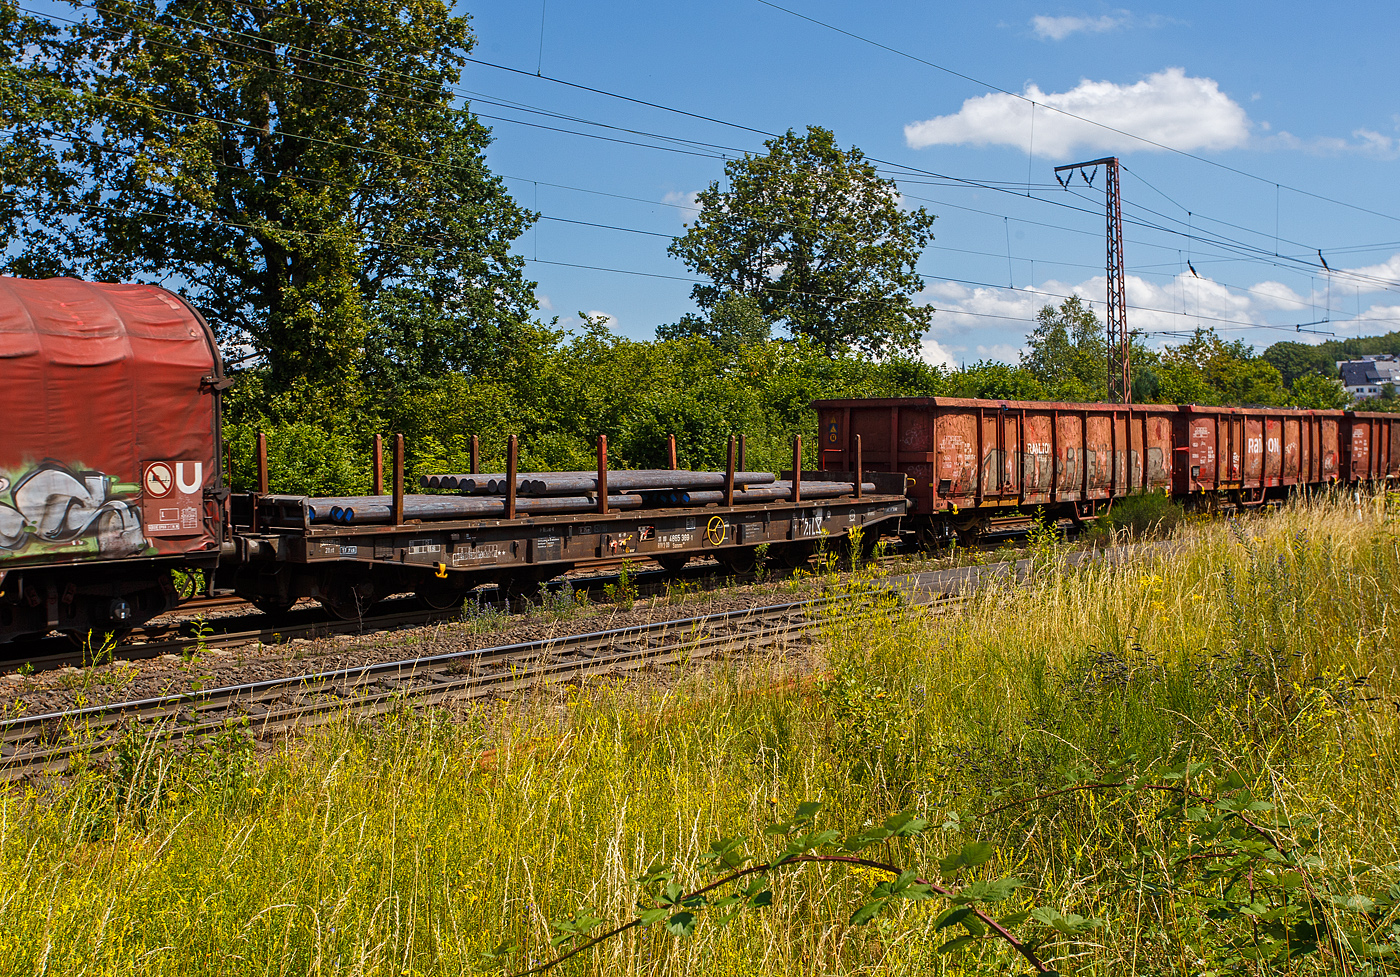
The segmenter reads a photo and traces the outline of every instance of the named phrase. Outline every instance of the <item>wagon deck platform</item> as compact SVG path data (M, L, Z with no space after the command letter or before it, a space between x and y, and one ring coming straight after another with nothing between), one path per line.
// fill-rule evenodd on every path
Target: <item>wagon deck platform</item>
M877 491L810 500L645 509L504 519L407 520L402 524L313 524L307 496L234 496L232 514L236 593L262 604L276 608L303 596L317 597L334 609L355 607L404 588L446 602L482 583L498 582L509 591L526 591L584 561L623 556L650 557L675 567L694 557L711 557L734 571L751 568L762 543L777 562L800 563L824 543L834 546L853 529L861 530L867 545L894 527L906 511L902 474L864 472L864 482L874 483ZM851 481L853 472L803 472L803 482Z

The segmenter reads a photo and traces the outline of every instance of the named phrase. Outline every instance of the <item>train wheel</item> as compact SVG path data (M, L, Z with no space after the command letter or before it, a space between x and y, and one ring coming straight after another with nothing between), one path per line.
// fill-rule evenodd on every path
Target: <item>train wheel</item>
M464 592L454 588L452 589L442 588L444 589L421 589L415 592L418 600L426 607L431 610L442 611L461 606L465 598Z
M946 526L941 523L935 523L930 519L925 518L917 523L914 533L915 548L923 552L932 552L947 545L950 534Z
M772 567L779 569L793 570L807 565L814 551L812 544L803 542L774 543L769 549L766 562Z
M59 633L75 647L82 650L83 665L98 665L110 663L115 650L132 632L132 628L122 627L80 632L72 631L63 631Z
M381 598L374 591L372 584L365 582L358 585L338 581L323 590L316 599L331 613L342 620L360 620Z
M296 598L288 597L262 597L248 598L249 603L261 612L273 616L279 616L288 612L296 602Z
M667 555L663 556L654 556L653 559L666 571L670 573L676 573L686 566L689 561L689 557L681 555Z
M752 572L756 565L757 557L754 547L737 547L716 550L713 555L722 568L729 574L743 574Z
M956 539L959 545L967 547L974 546L982 537L986 528L986 524L982 522L974 522L962 528L955 528Z
M499 588L502 598L512 605L519 603L538 603L541 592L541 581L531 574L522 574L504 577L497 583Z

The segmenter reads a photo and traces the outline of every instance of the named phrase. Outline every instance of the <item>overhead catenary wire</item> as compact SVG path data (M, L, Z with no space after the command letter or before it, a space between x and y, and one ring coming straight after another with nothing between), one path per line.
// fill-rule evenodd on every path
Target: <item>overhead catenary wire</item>
M625 228L614 225L604 224L597 222L592 222L572 220L568 218L562 218L551 215L540 215L545 219L565 222L566 223L574 223L586 226L591 226L604 228L612 230L627 231L627 232L648 234L663 237L670 236L655 232L641 231L631 228ZM972 181L960 178L947 178L955 185L980 186L989 189L1003 189L1000 187L992 186L989 181ZM960 251L967 253L977 253L966 249L956 249L941 247L938 250ZM1144 222L1140 226L1151 228L1157 230L1169 230ZM359 151L374 151L366 147L362 147L351 146L347 147ZM732 125L729 123L708 117L696 116L726 125ZM293 138L307 138L297 134L281 133L283 135ZM669 107L659 105L658 103L645 103L653 106L671 111ZM601 90L589 89L597 91L601 94L613 95L615 97L619 97L626 98L626 96L617 96L613 93L604 92ZM1058 225L1042 225L1050 227L1059 227L1063 230L1074 230L1071 228L1065 228ZM662 137L655 134L647 134L659 138L676 138L674 137ZM420 160L431 165L435 161L425 160ZM597 134L575 133L571 133L578 135L595 135ZM596 124L588 120L584 120L586 124ZM1019 186L1019 184L1008 184L1005 186ZM904 167L902 163L898 165L905 169L913 169ZM1005 214L996 216L1003 216L1003 220L1007 219ZM555 130L560 131L570 132L570 130ZM757 132L762 132L762 130L750 130ZM1027 221L1027 223L1043 223L1041 222L1031 222ZM327 141L322 141L328 144L334 144ZM646 147L649 148L665 148L663 147ZM558 80L562 83L568 84L569 83ZM584 189L582 192L591 192ZM677 138L676 141L684 141ZM973 208L963 208L966 209L973 210ZM1078 210L1081 208L1069 208ZM508 121L519 121L517 120L505 120ZM630 131L641 131L639 130L627 130ZM1069 265L1069 263L1060 263L1062 264ZM1022 218L1011 218L1020 220ZM579 86L583 88L588 86ZM632 100L636 102L641 100ZM223 122L228 120L219 120ZM548 129L553 127L544 127ZM617 197L622 195L613 195ZM1230 320L1221 320L1225 322ZM1042 199L1040 198L1031 198L1034 199ZM664 202L659 202L664 205Z
M672 207L698 212L700 208L673 203L545 182L507 174L496 174L502 178L530 183L536 187L541 185L585 193L592 193L664 207ZM564 217L539 212L537 206L534 212L539 220L583 226L634 234L674 239L674 234ZM1050 228L1087 234L1095 233L1060 225L1054 225L1017 218L1010 218L987 211L964 207L958 209ZM1001 253L939 245L928 245L926 249L979 256L1001 257ZM120 147L102 146L87 142L88 147L99 151L135 157L140 157L138 152ZM1021 260L1037 260L1045 264L1077 268L1094 269L1097 265L1041 258ZM347 183L302 176L300 180L335 188L354 189L353 185ZM221 166L253 174L272 175L262 171L223 162ZM77 142L69 137L48 133L43 138L59 142L72 143ZM257 231L265 225L253 223L229 225ZM944 201L928 201L943 206L959 207ZM294 233L289 229L268 227L282 233ZM1136 242L1148 247L1160 247L1146 242ZM0 133L14 134L14 130L0 130ZM937 276L924 276L931 280ZM1241 286L1230 285L1229 287L1245 288ZM792 226L779 223L780 227ZM429 192L420 189L420 194Z
M539 77L543 80L591 92L609 97L620 99L641 105L673 113L722 125L741 130L763 135L774 136L775 134L764 130L758 129L711 116L694 113L664 105L660 103L642 99L638 99L605 90L582 85L562 79L540 76L537 72L534 77ZM985 189L1006 191L1015 184L994 185L992 181L973 181L962 178L952 177L940 174L939 176L959 184L965 184L971 186L977 186ZM264 7L249 3L243 3L242 5L250 9L258 9L273 13L309 24L321 26L325 26L318 22L302 16L293 14L289 15L285 11ZM497 64L479 59L466 58L467 61L524 75L529 75L529 73L524 71ZM919 168L911 167L906 164L892 164L887 161L880 161L876 158L872 158L873 161L880 162L884 162L888 165L896 166L909 172L916 173L928 173L928 171L920 170ZM1029 191L1031 186L1027 185L1025 197L1039 200L1043 202L1052 202L1040 197L1032 197ZM1317 267L1310 262L1302 262L1298 259L1288 258L1284 260L1290 260L1297 261L1310 267ZM222 28L215 25L206 25L221 30L231 30L228 28ZM206 23L193 21L188 18L177 18L193 23ZM803 17L816 23L822 23L811 18L808 18L803 15L797 15ZM352 28L357 33L367 36L365 32ZM355 63L350 62L345 59L334 59L344 63ZM595 135L597 134L577 133L572 133L578 135ZM778 7L778 9L786 9L770 3L770 6ZM858 38L871 43L876 43L864 38ZM593 123L585 121L585 124L600 124L598 123ZM732 151L741 152L731 147L729 147ZM95 9L103 9L94 4ZM831 25L822 24L822 26L831 27ZM942 70L941 66L933 65L934 67L938 67ZM1061 110L1055 110L1068 115ZM571 130L557 130L568 132ZM1162 228L1156 228L1160 230L1167 230ZM833 29L840 31L838 28L830 28ZM517 120L504 120L507 121L519 121ZM664 148L662 147L649 147L652 148ZM1017 96L1025 99L1025 96ZM1032 102L1033 108L1036 103ZM1092 120L1083 120L1085 121L1092 122ZM311 52L315 54L320 54L317 52ZM980 84L986 84L981 82L976 82ZM933 64L930 61L925 63ZM969 80L977 81L974 78ZM761 2L766 2L766 0L761 0ZM921 59L915 58L915 60L923 60ZM1008 92L1006 94L1016 94ZM523 103L513 103L519 105ZM1275 184L1277 188L1280 184ZM668 138L666 137L656 137L659 138ZM843 31L841 33L850 33ZM251 36L245 34L242 36ZM298 50L307 50L303 48ZM1163 146L1162 148L1171 148ZM493 119L496 117L488 117ZM1133 138L1141 138L1135 136ZM1099 123L1092 123L1097 125Z
M147 217L183 223L200 223L225 226L246 230L259 230L314 237L327 235L289 228L229 221L202 215L184 216L151 212L132 212L90 205L88 209L111 212L126 217ZM1178 316L1221 323L1221 328L1238 329L1265 329L1289 331L1294 327L1271 324L1241 322L1237 319L1205 315L1192 315L1174 310L1128 305L1129 309L1140 312ZM698 278L543 259L526 259L533 263L700 284L707 280ZM416 244L361 238L359 242L402 251L437 252L444 250ZM948 282L980 288L1001 289L1005 287L989 282L945 276L935 276L921 273L920 277L929 282ZM1012 285L1009 290L1046 298L1068 298L1078 293L1061 293L1035 288L1017 288ZM951 315L993 316L960 309L945 309ZM816 297L838 297L794 290L773 290ZM1378 317L1367 317L1362 321L1389 321ZM636 231L629 228L611 227L615 230ZM994 316L1011 320L1021 317ZM1036 321L1031 316L1020 321ZM590 222L577 222L598 226Z
M581 85L560 79L537 76L549 81L628 101L671 112L759 134L771 136L776 134L709 116L688 112L646 100L636 99L616 93ZM956 185L976 186L980 188L1005 192L1015 185L1019 188L1020 184L1005 184L997 185L990 181L977 181L940 174L934 174L906 164L894 164L887 161L880 161L872 157L872 161L883 162L887 165L895 166L907 172L923 175L932 175L948 180ZM595 133L580 133L573 130L567 130L556 127L544 126L537 123L526 123L521 120L503 119L499 117L476 114L483 118L489 118L495 121L515 122L526 125L549 130L619 142L626 144L633 144L628 140L619 140L601 136ZM705 144L698 141L690 141L674 137L663 136L652 133L644 133L650 137L671 140L677 142L689 142L694 145L707 145L721 151L737 152L747 154L748 151L732 147L721 147L716 144ZM242 36L249 37L253 36L229 28L212 25L176 15L171 15L186 22L208 26L213 29L234 33ZM287 15L282 11L272 11L272 8L260 7L253 4L242 4L250 9L260 9L277 13L310 24L319 24L315 21L298 15ZM528 110L542 112L573 121L580 121L584 124L603 126L616 129L621 128L609 126L605 123L597 123L590 120L579 120L575 117L564 116L559 113L554 113L547 111L532 108ZM654 146L647 144L640 144L647 148L681 152L687 155L705 155L705 154L673 147ZM528 75L529 73L477 59L466 58L465 60ZM1143 226L1170 233L1181 233L1172 229L1165 228L1145 222L1138 222ZM327 56L341 63L365 67L363 63ZM1031 185L1026 185L1026 197L1048 203L1055 203L1042 197L1032 197L1029 191ZM1296 261L1309 267L1318 267L1310 262L1304 262L1299 259L1285 258L1285 260ZM93 3L93 8L101 11L105 9ZM642 134L643 130L623 130ZM324 56L319 52L307 52L317 56ZM281 133L286 136L295 138L294 134ZM520 107L524 103L511 103ZM297 50L308 51L304 48L294 48ZM261 69L266 70L266 66L258 65ZM1082 209L1070 207L1073 211ZM363 30L355 32L364 34ZM244 47L251 47L247 45L240 45ZM721 155L719 158L728 158ZM496 104L506 104L500 102ZM366 91L369 89L360 89Z
M1044 102L1034 103L1028 96L1003 88L902 50L791 9L771 0L754 0L758 3L821 27L992 90L1044 108L1066 117L1214 167L1219 168L1258 182L1288 189L1292 192L1382 218L1400 222L1400 216L1385 213L1289 185L1247 171L1069 111Z
M523 258L526 262L693 283L706 283L705 279L544 259ZM254 230L253 225L200 216L185 217L157 212L143 212L123 211L121 215L127 217L146 217L184 223L200 223ZM1221 328L1250 329L1279 329L1290 331L1293 327L1269 324L1243 323L1235 319L1212 316L1187 316L1225 324ZM373 243L383 247L432 252L442 249L418 245L360 239L361 243ZM993 283L945 277L921 276L926 279L996 289L1005 288ZM1043 298L1069 298L1073 296L1084 297L1076 293L1059 293L1038 289L1016 288L1011 290ZM809 292L797 289L769 289L776 293L821 298L837 298L850 299L851 296ZM1168 315L1182 315L1169 310L1129 305L1129 309L1141 312ZM330 232L313 232L280 228L284 233L315 237L331 236ZM949 315L987 315L958 309L945 309ZM115 209L96 205L85 205L84 209L101 211ZM1368 317L1365 321L1390 321Z

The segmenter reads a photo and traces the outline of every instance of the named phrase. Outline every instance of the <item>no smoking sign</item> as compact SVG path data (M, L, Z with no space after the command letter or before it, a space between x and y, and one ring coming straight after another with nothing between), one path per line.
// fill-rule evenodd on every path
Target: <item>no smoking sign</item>
M143 482L144 491L148 496L156 498L163 498L167 496L173 491L175 483L174 474L171 466L163 462L157 462L146 466Z

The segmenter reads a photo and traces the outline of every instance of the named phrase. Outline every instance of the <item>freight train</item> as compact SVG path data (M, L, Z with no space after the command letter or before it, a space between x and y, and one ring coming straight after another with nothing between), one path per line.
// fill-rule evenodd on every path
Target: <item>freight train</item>
M744 472L732 442L726 472L609 472L603 437L596 472L518 473L514 437L501 492L453 482L450 495L406 492L401 439L395 456L393 492L370 497L331 499L229 490L223 469L221 398L228 385L215 336L199 311L169 291L154 286L0 278L0 593L0 642L58 631L77 637L129 629L177 605L176 576L203 580L207 593L233 593L270 612L285 610L300 598L315 598L338 616L355 618L385 596L407 592L438 608L458 604L475 588L493 585L508 595L527 594L581 562L645 556L671 568L704 555L735 571L752 567L761 549L772 560L796 564L824 544L853 534L870 544L905 514L904 479L899 473L803 472L799 461L781 476Z
M1400 429L1389 415L1326 411L1006 402L936 398L818 401L818 471L802 471L799 439L790 472L747 473L731 442L726 472L609 472L604 437L594 472L517 473L513 438L505 473L428 476L430 494L405 491L402 444L394 451L393 490L368 497L328 499L230 490L223 469L221 397L229 385L214 334L200 312L177 295L156 286L0 277L0 642L58 631L75 636L133 628L179 603L176 575L201 579L207 593L233 593L272 613L312 597L339 616L356 617L387 595L410 592L433 606L448 607L482 585L521 595L583 562L648 557L671 569L705 556L736 572L751 567L759 557L792 566L844 538L872 541L903 526L931 546L953 535L971 538L996 514L1040 510L1082 521L1132 492L1167 491L1195 505L1258 505L1300 487L1400 478Z

